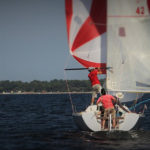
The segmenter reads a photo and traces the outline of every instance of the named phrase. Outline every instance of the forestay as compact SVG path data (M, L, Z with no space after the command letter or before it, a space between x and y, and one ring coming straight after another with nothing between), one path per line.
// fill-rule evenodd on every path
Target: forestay
M111 72L108 69L107 76L107 86L108 90L115 91L119 91L142 92L150 92L150 0L107 0L108 4L107 33L107 65L113 68Z

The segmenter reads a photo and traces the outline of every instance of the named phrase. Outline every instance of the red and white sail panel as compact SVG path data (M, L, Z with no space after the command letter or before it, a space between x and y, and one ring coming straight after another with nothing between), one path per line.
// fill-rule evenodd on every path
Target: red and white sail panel
M71 55L85 67L106 67L106 18L107 0L65 0L66 16L67 31L69 47Z

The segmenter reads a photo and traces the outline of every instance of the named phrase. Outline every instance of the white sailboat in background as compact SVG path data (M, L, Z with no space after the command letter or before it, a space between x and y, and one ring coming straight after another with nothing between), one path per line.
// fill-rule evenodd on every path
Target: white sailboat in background
M112 68L110 69L103 69L103 74L106 74L106 88L109 93L116 93L121 92L125 96L119 101L123 102L127 102L135 99L136 95L135 93L150 93L150 41L150 0L65 0L66 14L67 30L70 53L76 60L86 68L91 67ZM83 130L101 131L101 119L96 117L97 110L98 112L96 104L88 107L85 111L81 112L74 112L73 115L75 121L78 127ZM140 113L128 113L123 110L119 107L118 113L120 113L120 117L117 130L122 130L127 131L133 129L137 123L140 117ZM108 121L110 127L112 123ZM111 128L107 129L111 131Z

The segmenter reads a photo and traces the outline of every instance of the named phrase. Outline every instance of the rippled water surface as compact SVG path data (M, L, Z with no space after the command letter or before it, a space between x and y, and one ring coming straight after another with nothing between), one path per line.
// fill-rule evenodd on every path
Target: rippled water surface
M79 131L74 123L71 115L72 113L70 101L69 96L64 94L60 95L1 95L0 98L0 150L55 150L59 149L64 150L75 150L79 149L92 150L109 150L107 149L116 150L136 150L149 149L150 145L150 103L146 103L148 108L145 112L145 118L142 124L142 126L138 131L122 132L114 132L110 133L100 132L85 132ZM87 94L83 95L74 94L72 97L74 103L79 111L85 108L89 103L90 95Z

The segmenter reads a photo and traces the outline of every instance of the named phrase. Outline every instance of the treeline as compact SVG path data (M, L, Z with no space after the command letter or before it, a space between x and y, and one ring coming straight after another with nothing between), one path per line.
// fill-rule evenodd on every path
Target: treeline
M81 91L86 92L91 91L91 85L89 80L70 80L66 82L65 80L61 80L53 79L55 80L47 81L41 81L35 80L30 82L14 81L10 81L8 80L4 81L0 81L0 93L5 92L24 92L66 92L68 91L68 87L71 92L75 91L78 92L78 91L83 92ZM102 80L101 82L103 82Z

